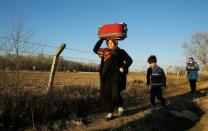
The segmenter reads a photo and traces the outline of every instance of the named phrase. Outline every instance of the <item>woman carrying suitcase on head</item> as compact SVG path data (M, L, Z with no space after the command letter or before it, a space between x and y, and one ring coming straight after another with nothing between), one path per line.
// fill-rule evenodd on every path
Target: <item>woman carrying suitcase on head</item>
M110 120L114 118L113 111L115 107L118 107L118 111L119 117L123 115L123 100L120 92L126 88L126 74L127 76L129 66L132 64L132 58L127 54L125 50L119 48L118 45L118 41L114 39L110 39L106 40L107 48L100 48L104 40L100 39L96 44L93 49L94 53L98 54L101 59L100 72L100 93L102 102L106 105L108 114L107 113L106 120Z

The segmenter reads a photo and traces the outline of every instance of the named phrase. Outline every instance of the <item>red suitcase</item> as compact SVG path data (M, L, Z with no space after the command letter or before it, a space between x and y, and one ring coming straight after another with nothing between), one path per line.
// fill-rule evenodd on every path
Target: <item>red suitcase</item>
M106 40L107 39L111 39L122 40L126 38L127 36L127 24L123 23L116 23L114 24L107 24L99 27L98 32L99 37Z

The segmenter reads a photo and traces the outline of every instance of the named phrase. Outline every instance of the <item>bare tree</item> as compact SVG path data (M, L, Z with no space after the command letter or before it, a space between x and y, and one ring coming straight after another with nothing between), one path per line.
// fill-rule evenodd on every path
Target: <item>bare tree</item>
M184 42L182 46L184 49L186 55L188 56L192 56L197 60L204 66L208 63L208 33L203 33L199 32L199 33L194 34L192 38L192 40L190 44L188 42Z
M32 38L33 34L27 27L23 20L17 17L14 17L13 20L11 20L8 26L8 30L7 31L3 37L4 37L3 44L0 44L4 46L3 47L4 51L7 56L6 57L9 64L10 60L10 55L13 57L15 56L15 58L12 58L15 62L15 70L16 68L14 75L15 83L15 87L18 87L19 83L19 78L20 60L20 56L25 54L30 47L30 46L28 43L28 41Z
M166 69L166 73L168 74L172 67L172 65L168 65Z
M32 37L33 35L33 33L27 28L25 23L19 18L16 18L10 23L8 31L6 35L8 38L9 41L8 45L12 51L13 49L15 53L18 57L20 54L24 54L24 52L25 52L30 48L28 42Z

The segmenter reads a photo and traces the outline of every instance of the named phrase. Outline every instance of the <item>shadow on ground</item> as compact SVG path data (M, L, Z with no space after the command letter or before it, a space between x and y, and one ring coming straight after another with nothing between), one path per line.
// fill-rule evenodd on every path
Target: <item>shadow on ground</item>
M170 131L187 130L195 126L203 115L204 113L202 110L193 100L197 98L204 97L207 95L208 88L200 90L199 90L194 94L187 93L187 94L171 97L167 100L171 103L164 109L165 108L160 108L154 111L154 112L143 117L138 119L116 128L110 129L112 128L102 129L103 130L117 130L121 131L126 130L132 130L153 131L157 131L159 130ZM176 116L169 112L172 111L178 111L178 112L186 110L187 110L194 113L198 118L197 120L193 120ZM127 116L133 115L137 113L142 112L150 108L149 106L142 106L144 107L140 107L132 109L127 110L126 113Z

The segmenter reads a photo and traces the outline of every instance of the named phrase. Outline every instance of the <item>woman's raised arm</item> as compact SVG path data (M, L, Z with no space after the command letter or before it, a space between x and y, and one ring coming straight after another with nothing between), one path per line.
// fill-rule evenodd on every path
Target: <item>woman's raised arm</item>
M95 45L93 49L93 52L97 54L98 54L98 52L102 43L103 43L103 39L99 39Z

